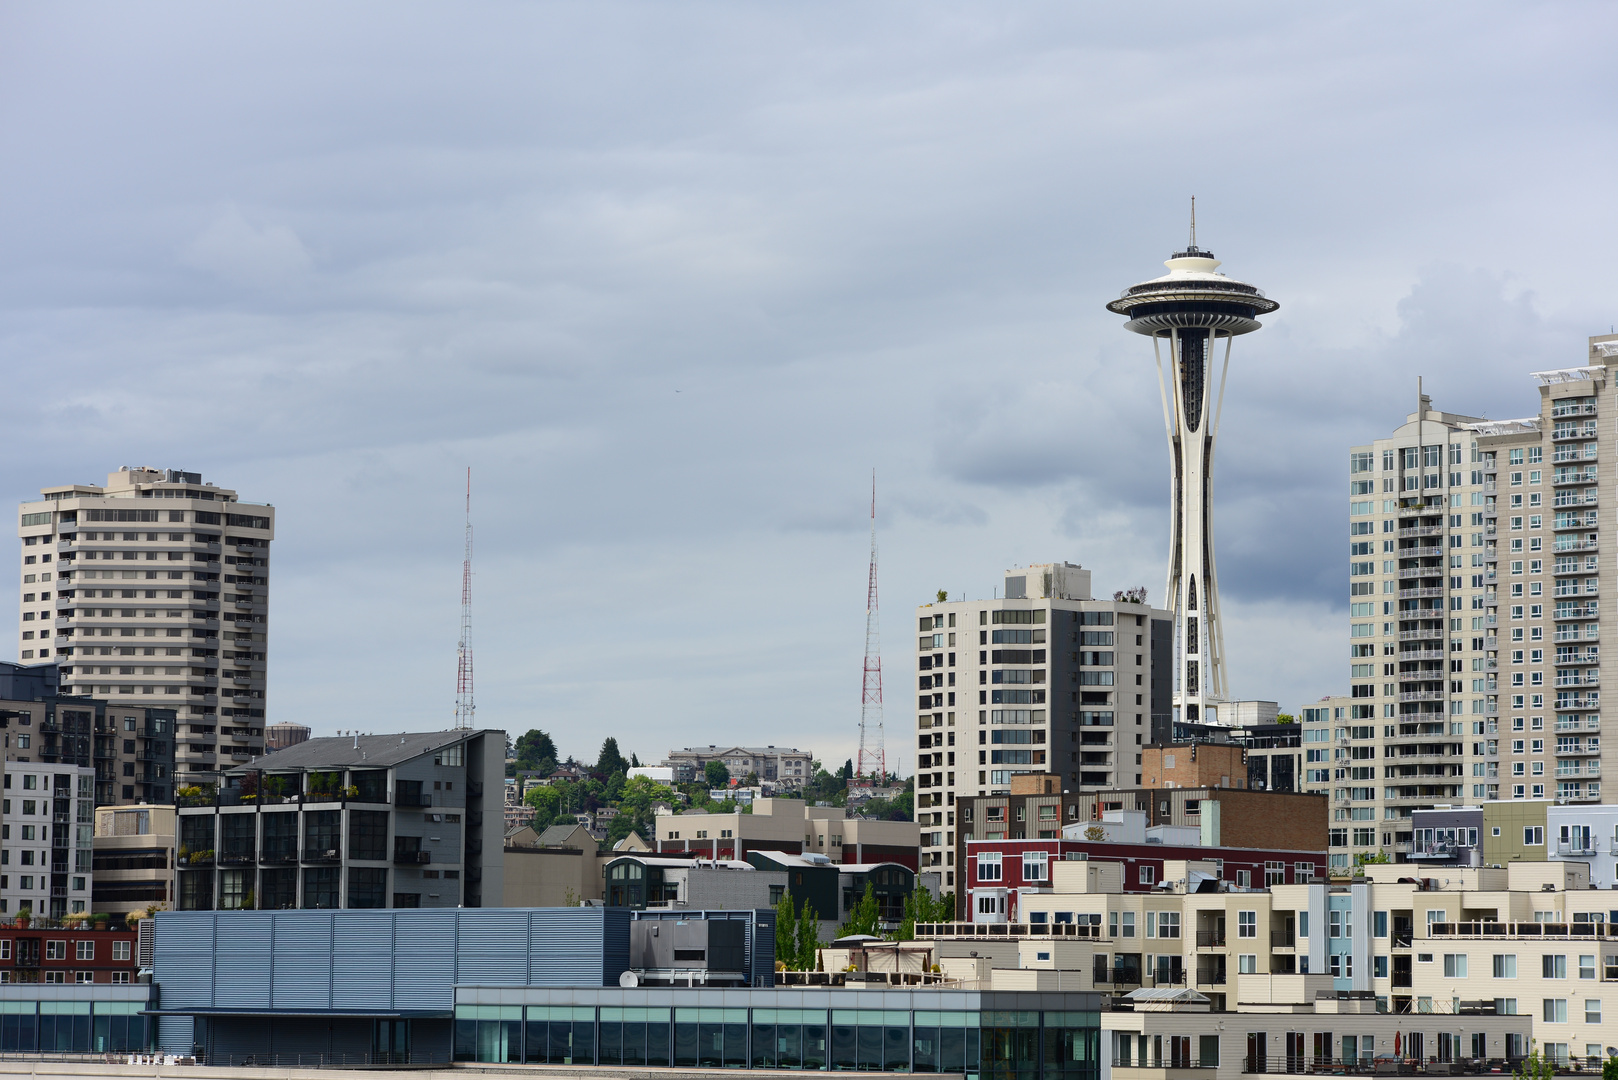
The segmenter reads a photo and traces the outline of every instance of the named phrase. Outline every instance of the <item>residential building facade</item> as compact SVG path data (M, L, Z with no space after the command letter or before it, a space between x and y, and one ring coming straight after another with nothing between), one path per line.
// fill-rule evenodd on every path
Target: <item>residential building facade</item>
M228 772L219 788L179 798L176 898L180 910L314 908L440 908L496 906L503 896L503 815L499 801L503 777L504 731L455 731L313 739Z
M99 930L88 924L73 926L32 924L24 926L7 921L0 929L0 984L135 984L139 963L135 933L119 922L113 930L110 925ZM86 1001L83 1013L87 1018L90 1011ZM0 1043L4 1050L16 1049ZM69 1016L78 1010L64 1010Z
M777 851L795 854L819 854L836 863L896 862L915 870L918 845L918 825L914 822L848 817L842 807L809 805L802 799L766 798L754 800L750 812L716 813L689 811L678 814L659 814L655 820L655 848L658 853L689 852L713 859L745 861L750 851Z
M236 492L201 482L200 474L127 467L109 475L106 485L68 485L43 489L41 499L22 504L19 521L20 557L19 659L59 661L62 692L102 698L117 710L166 707L178 712L184 729L176 767L181 782L213 782L223 769L264 751L269 546L274 536L274 508L239 501ZM170 798L149 792L152 802Z
M1492 421L1434 410L1427 396L1393 435L1351 449L1349 465L1350 699L1348 721L1331 727L1332 765L1308 771L1310 790L1328 791L1350 842L1331 851L1335 868L1346 870L1355 857L1411 843L1411 812L1440 803L1508 799L1600 802L1605 714L1600 701L1601 605L1618 602L1611 574L1602 575L1601 534L1614 526L1613 509L1599 499L1600 460L1614 456L1618 407L1602 404L1618 354L1618 334L1590 337L1585 366L1533 373L1540 394L1536 412L1519 420Z
M71 914L90 914L94 799L94 772L87 766L6 760L4 764L3 796L0 800L0 915L27 911L42 918L58 919Z
M99 698L56 694L57 664L52 662L27 668L13 664L0 664L0 669L31 672L30 678L0 676L0 723L7 761L90 766L94 768L96 805L165 801L173 797L177 715L173 708L133 707L118 708Z
M1168 660L1173 628L1169 612L1126 600L1093 598L1090 571L1062 562L1006 571L1002 599L930 603L919 607L916 808L923 831L922 868L938 867L944 874L943 888L954 889L952 861L958 799L1010 792L1014 776L1056 773L1065 789L1100 790L1141 784L1141 748L1151 740L1153 715L1172 715L1172 666Z
M93 843L93 911L121 918L132 913L174 907L173 885L175 866L177 815L173 806L134 806L96 809Z
M755 773L762 782L782 790L792 790L801 787L812 775L812 754L792 748L771 746L759 747L709 745L671 750L661 765L671 770L672 783L701 782L706 765L713 760L724 765L733 779L740 781Z

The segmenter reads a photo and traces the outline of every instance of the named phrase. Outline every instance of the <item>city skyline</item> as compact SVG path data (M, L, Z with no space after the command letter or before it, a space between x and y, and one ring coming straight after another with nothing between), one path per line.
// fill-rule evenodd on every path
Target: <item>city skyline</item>
M278 508L274 720L337 728L447 729L453 721L464 468L477 468L479 726L551 730L563 751L591 761L606 733L645 760L688 742L792 742L837 765L855 752L870 467L883 474L882 591L890 611L909 611L936 592L987 598L1004 568L1068 559L1159 604L1167 531L1159 408L1149 362L1100 305L1183 238L1185 198L1198 195L1202 241L1286 303L1232 364L1215 494L1231 696L1278 699L1285 710L1347 688L1341 489L1346 448L1392 431L1412 406L1417 375L1446 411L1513 416L1525 372L1568 367L1613 317L1606 248L1616 219L1603 190L1611 115L1598 51L1618 17L1597 5L1541 11L1478 7L1466 23L1417 11L1390 34L1385 12L1266 11L1263 32L1188 8L1144 64L1126 13L863 12L644 13L630 30L590 10L491 9L480 26L419 13L373 38L376 11L198 12L193 36L128 11L86 28L48 10L0 15L14 58L0 68L0 112L27 167L0 178L0 351L12 376L12 446L0 478L18 505L53 483L94 483L123 464L192 470ZM1198 91L1264 117L1260 137L1228 139L1181 112L1185 90L1161 74L1223 50ZM1198 152L1209 165L1188 178L1163 169L1142 132ZM914 680L913 655L895 630L883 658L890 688ZM768 634L754 612L764 582L776 592Z

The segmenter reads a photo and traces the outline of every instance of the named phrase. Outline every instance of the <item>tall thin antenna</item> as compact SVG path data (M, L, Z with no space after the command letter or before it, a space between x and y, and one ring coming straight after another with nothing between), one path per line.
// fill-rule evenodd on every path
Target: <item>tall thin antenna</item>
M474 693L471 600L473 543L473 528L470 517L471 471L468 466L466 485L465 553L463 567L463 581L455 717L455 729L470 729L474 727Z
M1195 230L1196 226L1195 217L1195 197L1191 196L1190 241L1189 248L1196 251L1196 245Z
M866 645L864 661L860 739L855 773L857 777L881 783L886 779L882 707L882 688L879 634L876 523L876 500L875 473L873 469L871 509L871 546L868 585Z

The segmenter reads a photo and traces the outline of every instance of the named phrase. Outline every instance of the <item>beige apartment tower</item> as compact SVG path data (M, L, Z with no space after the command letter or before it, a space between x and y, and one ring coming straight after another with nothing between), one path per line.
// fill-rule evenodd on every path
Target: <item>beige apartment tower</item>
M944 889L954 889L955 805L958 798L1010 793L1013 777L1030 773L1059 775L1065 791L1140 786L1143 745L1152 741L1154 716L1165 731L1172 713L1172 614L1128 599L1094 599L1090 571L1066 562L1006 570L1000 599L930 603L919 607L916 806L921 845L919 870L942 872Z
M1554 799L1563 803L1600 802L1605 759L1602 736L1612 711L1602 709L1600 661L1618 604L1613 561L1614 499L1600 494L1601 472L1618 462L1618 401L1611 398L1618 334L1591 337L1585 366L1532 373L1540 395L1536 412L1520 419L1493 421L1435 410L1427 396L1392 436L1351 450L1349 464L1350 701L1347 720L1303 717L1306 750L1331 750L1330 766L1308 754L1305 789L1330 793L1333 810L1332 865L1346 870L1358 854L1383 850L1399 858L1410 852L1412 810L1465 801Z
M61 693L105 699L111 711L139 707L176 709L178 721L173 747L147 746L142 761L115 763L123 775L97 776L97 803L131 801L120 794L139 776L146 792L216 780L220 771L263 753L267 646L267 575L275 512L269 505L240 502L236 492L203 482L199 474L127 466L109 476L104 486L74 484L42 489L42 498L20 506L19 658L23 663L59 663ZM132 730L96 731L95 739L135 739L152 733ZM174 776L159 777L171 749Z

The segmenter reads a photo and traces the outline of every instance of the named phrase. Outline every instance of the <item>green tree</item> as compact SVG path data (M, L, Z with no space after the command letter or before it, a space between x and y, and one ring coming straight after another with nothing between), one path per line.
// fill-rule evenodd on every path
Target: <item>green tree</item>
M630 763L631 768L639 768L643 767L636 754L632 753Z
M1542 1058L1537 1048L1537 1039L1531 1043L1531 1053L1521 1061L1514 1075L1519 1080L1554 1080L1556 1073L1555 1063L1548 1059Z
M1618 1080L1618 1057L1610 1057L1603 1063L1602 1072L1602 1080Z
M562 796L553 786L535 785L525 794L525 803L536 810L531 824L536 831L544 829L554 822L561 810Z
M610 775L604 787L604 796L609 804L616 804L621 798L626 784L625 773L618 770Z
M935 593L937 602L943 603L948 601L948 594L947 590L941 589Z
M604 780L616 773L627 773L630 763L623 758L619 750L617 740L612 737L607 737L602 745L594 771L600 777Z
M839 928L838 937L845 937L853 935L879 935L880 914L879 906L874 894L873 883L868 880L864 894L851 911L847 922Z
M555 770L557 761L557 749L553 740L546 732L538 729L531 729L515 741L516 770L521 771L535 771L547 774Z
M1276 723L1281 724L1294 724L1296 719L1294 715L1290 714L1281 713L1276 716Z
M796 937L797 970L811 970L815 968L821 943L819 937L819 920L816 912L806 899L800 911Z
M730 782L730 773L727 766L722 761L712 760L704 764L704 775L707 785L711 789L725 788Z
M841 779L846 781L854 776L854 771L853 764L851 759L847 759L837 775Z
M790 892L784 892L775 909L776 919L775 953L778 961L788 969L796 970L797 952L796 932L797 928L797 919L794 900Z

